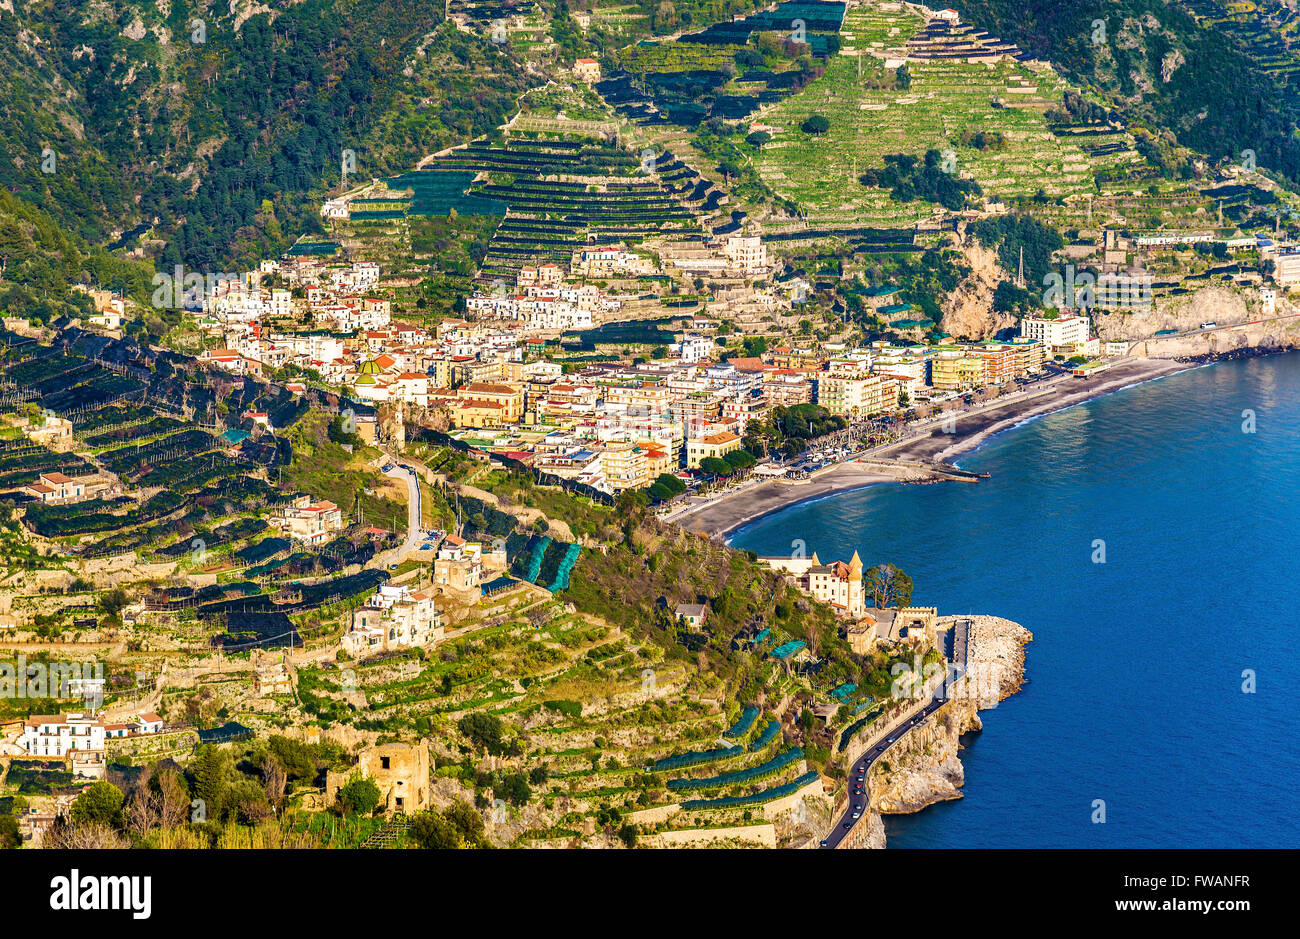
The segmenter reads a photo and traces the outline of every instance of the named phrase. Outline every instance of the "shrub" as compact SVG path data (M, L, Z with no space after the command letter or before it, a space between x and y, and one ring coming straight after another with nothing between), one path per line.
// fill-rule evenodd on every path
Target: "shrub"
M379 803L381 796L380 790L373 780L366 778L354 778L341 788L338 795L341 809L345 815L367 815L372 814Z

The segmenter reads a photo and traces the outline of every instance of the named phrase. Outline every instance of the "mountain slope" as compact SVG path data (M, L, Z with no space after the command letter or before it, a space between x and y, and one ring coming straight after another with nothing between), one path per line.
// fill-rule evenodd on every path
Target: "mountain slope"
M1090 86L1107 96L1130 122L1150 122L1175 135L1179 144L1215 158L1241 159L1244 150L1253 151L1259 166L1273 169L1294 181L1300 180L1300 143L1295 134L1300 100L1238 37L1205 18L1200 24L1185 4L1161 0L1081 0L1063 5L1058 0L969 0L961 5L962 17L1015 43L1028 52L1051 61L1075 81ZM1211 2L1197 2L1196 7L1216 6Z
M356 173L364 178L406 168L417 156L483 132L504 120L527 81L518 62L499 46L441 24L442 6L407 0L308 0L270 5L175 2L159 6L117 1L90 7L52 5L21 7L0 17L0 135L10 144L0 156L0 183L95 243L142 222L159 224L155 235L168 242L159 259L205 270L242 264L284 245L289 235L316 226L314 200L303 199L339 182L343 150L356 152Z

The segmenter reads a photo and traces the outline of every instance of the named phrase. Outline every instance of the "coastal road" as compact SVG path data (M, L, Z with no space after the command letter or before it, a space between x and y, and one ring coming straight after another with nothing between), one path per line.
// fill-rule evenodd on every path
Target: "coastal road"
M968 653L971 620L958 618L954 623L951 646L944 631L945 641L952 670L946 681L933 690L937 693L921 709L906 716L887 731L848 769L848 803L842 816L835 820L829 835L825 838L822 847L826 849L836 849L863 818L853 819L854 805L863 805L862 816L866 815L869 808L869 793L865 784L871 768L906 732L922 723L947 702L948 689L965 675ZM856 796L852 791L858 784L859 773L863 777L862 794Z
M849 769L848 780L849 795L846 808L842 816L835 820L832 829L823 841L821 847L827 849L836 849L851 833L853 829L863 818L853 819L854 805L863 805L862 816L866 815L869 808L869 794L866 790L865 782L872 766L907 732L924 721L947 702L942 698L932 698L919 709L901 720L887 731L875 746L868 749ZM852 792L858 781L859 772L863 778L863 794L856 795Z

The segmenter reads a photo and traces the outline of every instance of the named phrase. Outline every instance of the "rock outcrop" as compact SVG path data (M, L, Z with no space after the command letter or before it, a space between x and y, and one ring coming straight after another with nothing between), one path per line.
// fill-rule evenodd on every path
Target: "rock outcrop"
M870 802L871 846L884 847L883 814L911 814L937 802L962 798L961 788L964 783L964 770L959 757L961 734L982 729L978 711L996 707L998 703L1018 691L1024 680L1024 646L1034 638L1027 629L1009 620L991 616L974 616L971 623L966 674L953 690L949 703L936 712L929 720L908 732L874 767L869 782Z
M972 238L957 245L969 267L969 272L953 291L944 296L939 305L943 313L941 327L952 335L964 339L981 340L995 335L999 330L1015 325L1015 318L1009 314L994 312L992 308L993 295L999 283L1009 277L1000 265L996 251L981 245Z

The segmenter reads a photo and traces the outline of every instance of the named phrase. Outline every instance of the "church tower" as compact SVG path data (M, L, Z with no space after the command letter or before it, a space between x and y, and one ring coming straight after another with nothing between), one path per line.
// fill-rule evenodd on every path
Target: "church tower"
M863 564L856 549L849 563L849 579L846 600L846 607L851 616L861 616L865 611L863 579Z

